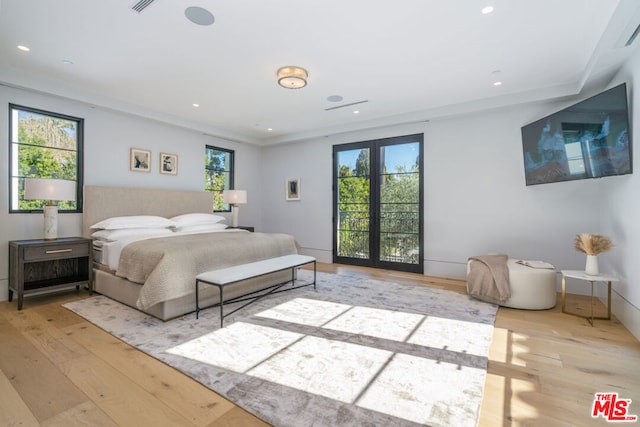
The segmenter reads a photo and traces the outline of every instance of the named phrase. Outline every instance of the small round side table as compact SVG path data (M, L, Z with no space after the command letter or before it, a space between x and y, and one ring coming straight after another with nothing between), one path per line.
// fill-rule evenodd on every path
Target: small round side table
M601 274L597 275L587 275L584 271L570 270L562 270L562 312L584 318L588 320L593 327L593 320L611 320L611 292L612 282L617 282L620 280L616 277L611 275L605 275ZM570 312L565 310L566 278L571 278L586 281L591 283L591 300L590 302L591 316L585 316L581 314ZM594 282L606 282L608 287L607 298L607 317L594 317L593 310L594 288Z

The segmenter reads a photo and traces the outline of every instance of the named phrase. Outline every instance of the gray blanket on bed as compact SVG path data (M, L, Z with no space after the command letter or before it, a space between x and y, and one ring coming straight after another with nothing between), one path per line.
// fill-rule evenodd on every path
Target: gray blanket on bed
M498 255L487 255L470 257L470 266L467 278L467 288L470 295L494 302L499 303L503 303L509 299L511 295L509 280L509 273L507 264L508 256L500 254Z
M292 236L284 234L273 234L242 232L215 232L183 235L142 240L134 242L124 247L121 253L118 269L116 275L143 285L137 304L138 308L145 310L158 303L187 295L194 292L195 276L203 272L280 256L297 253L296 242Z

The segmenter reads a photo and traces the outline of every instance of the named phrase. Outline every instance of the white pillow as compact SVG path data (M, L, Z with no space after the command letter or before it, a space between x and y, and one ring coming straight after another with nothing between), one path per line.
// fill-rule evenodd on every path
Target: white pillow
M218 223L224 221L225 219L223 216L206 213L190 213L188 214L184 214L173 217L171 221L175 222L176 227L180 228L186 226L204 224L209 224Z
M176 223L168 219L159 216L143 215L136 216L126 216L109 218L90 226L90 229L104 229L109 230L135 228L162 228L175 227Z
M175 233L169 228L127 228L129 229L105 230L100 230L93 233L91 237L97 240L106 241L110 242L135 237L149 237L170 235Z
M202 232L211 231L218 231L226 229L228 227L227 224L219 223L214 223L210 224L202 224L190 225L176 228L176 232L189 232L204 231Z

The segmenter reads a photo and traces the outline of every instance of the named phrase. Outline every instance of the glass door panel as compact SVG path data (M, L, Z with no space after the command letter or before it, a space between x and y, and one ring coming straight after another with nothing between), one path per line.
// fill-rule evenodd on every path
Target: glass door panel
M337 152L337 214L338 218L337 227L337 256L367 260L370 259L370 226L371 222L370 209L370 150L366 148Z
M418 142L386 146L380 146L379 151L380 166L379 171L380 192L379 213L379 257L380 261L414 264L420 264L420 155L420 147Z

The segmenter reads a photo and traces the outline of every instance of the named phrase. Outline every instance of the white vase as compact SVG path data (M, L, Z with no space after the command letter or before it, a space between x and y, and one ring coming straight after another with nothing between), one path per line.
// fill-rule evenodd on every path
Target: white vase
M599 275L598 260L596 255L588 255L586 256L586 260L585 273L588 275L595 275L593 276Z

